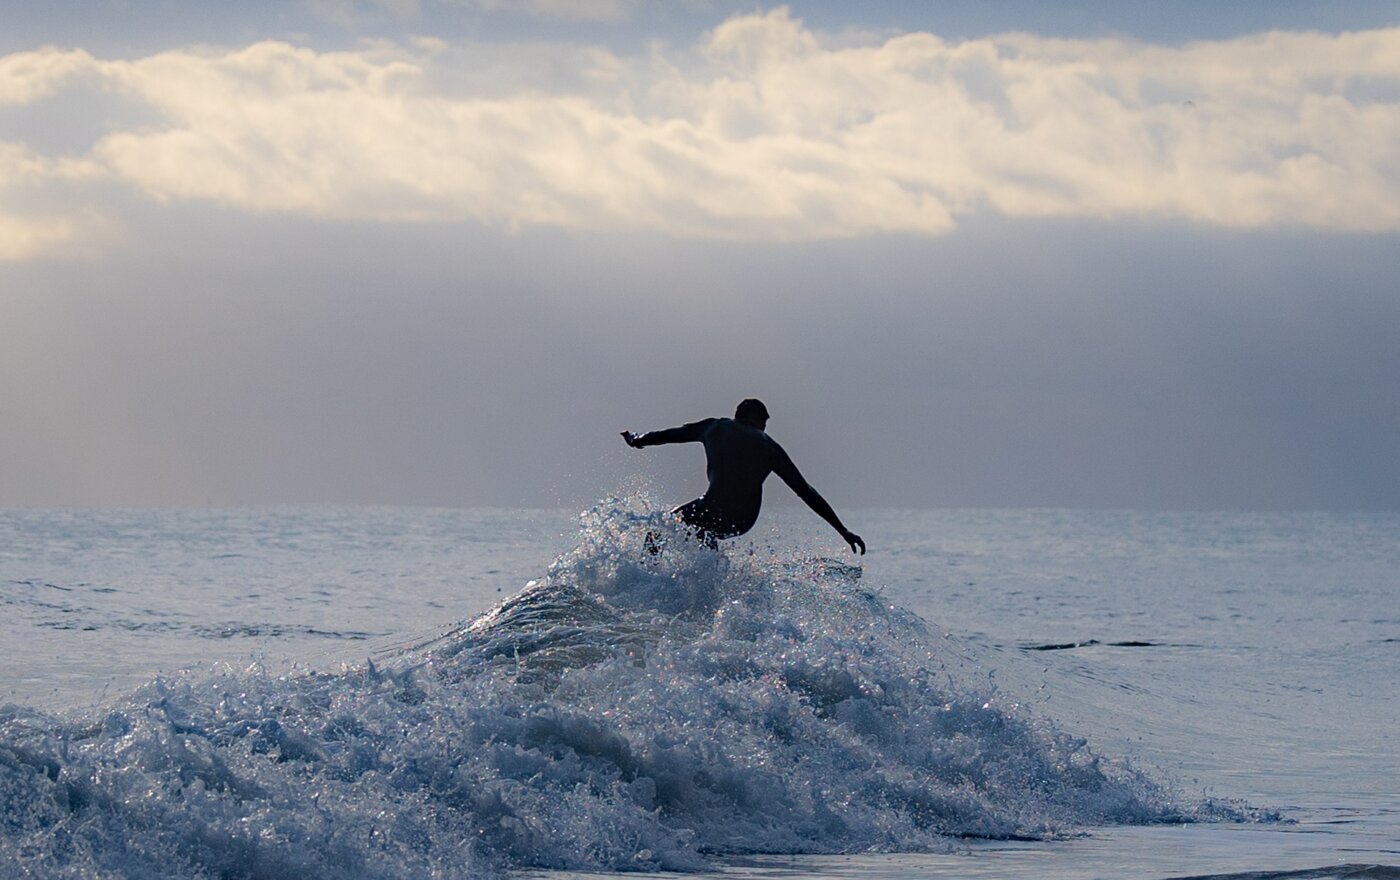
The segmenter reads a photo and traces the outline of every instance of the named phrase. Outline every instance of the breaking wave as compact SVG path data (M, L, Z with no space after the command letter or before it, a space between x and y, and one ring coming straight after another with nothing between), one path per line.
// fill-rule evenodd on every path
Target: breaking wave
M6 876L235 878L478 877L521 867L615 870L700 870L716 854L938 850L957 837L1042 838L1073 834L1084 826L1213 818L1224 808L1187 801L1000 697L972 667L961 647L860 584L860 569L827 559L752 555L706 549L640 498L609 499L584 515L580 543L516 596L439 637L337 673L268 674L255 669L157 679L123 701L80 715L50 716L13 706L0 707L0 864Z

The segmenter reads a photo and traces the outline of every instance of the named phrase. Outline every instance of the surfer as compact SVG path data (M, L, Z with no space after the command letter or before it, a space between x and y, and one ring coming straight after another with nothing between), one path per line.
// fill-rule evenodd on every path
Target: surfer
M738 403L734 418L710 418L678 427L640 434L624 431L620 434L628 445L635 448L673 443L700 442L705 446L709 486L704 495L677 508L675 512L703 540L713 546L718 540L742 535L753 527L758 517L762 499L762 484L770 473L775 473L816 513L833 527L853 551L864 555L866 548L861 537L846 528L830 505L802 476L783 448L764 432L769 416L763 402L750 398Z

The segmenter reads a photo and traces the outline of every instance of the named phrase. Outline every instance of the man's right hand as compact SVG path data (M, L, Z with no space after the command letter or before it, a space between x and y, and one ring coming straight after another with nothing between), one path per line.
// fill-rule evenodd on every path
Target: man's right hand
M864 555L866 551L866 546L860 536L848 530L842 532L842 537L850 546L852 552L860 555Z
M638 436L629 431L622 431L621 435L629 447L636 448L640 448L638 440Z

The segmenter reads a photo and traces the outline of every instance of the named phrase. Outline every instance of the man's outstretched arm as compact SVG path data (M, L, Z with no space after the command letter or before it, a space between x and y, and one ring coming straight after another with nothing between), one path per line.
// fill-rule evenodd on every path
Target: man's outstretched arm
M802 476L795 465L781 448L773 471L816 513L832 526L850 546L851 550L862 555L866 552L866 546L860 536L846 528L830 505Z
M694 423L690 423L679 427L644 433L639 435L626 431L621 432L621 436L629 446L636 448L673 443L678 443L699 441L704 431L715 419L706 419Z

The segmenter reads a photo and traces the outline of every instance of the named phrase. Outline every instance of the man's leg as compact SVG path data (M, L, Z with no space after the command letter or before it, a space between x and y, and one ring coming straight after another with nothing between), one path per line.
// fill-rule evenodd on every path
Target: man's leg
M691 529L698 540L711 549L718 549L718 541L722 538L731 536L724 529L719 517L706 503L703 497L681 506L674 511L686 525Z
M700 523L703 509L702 498L697 498L671 512L678 516L696 535L704 540L712 547L716 546L712 538L707 539L703 538L708 532ZM662 549L659 533L649 529L644 538L644 551L651 556L659 555Z

